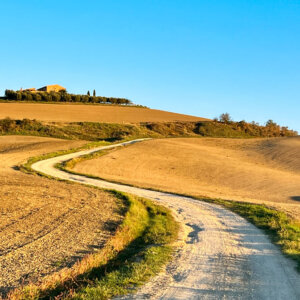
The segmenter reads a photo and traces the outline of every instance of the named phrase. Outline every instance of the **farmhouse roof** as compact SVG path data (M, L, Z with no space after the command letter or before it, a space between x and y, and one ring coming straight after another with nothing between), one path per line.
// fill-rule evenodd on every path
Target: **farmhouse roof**
M57 84L54 85L49 85L39 88L38 91L56 91L65 90L67 89Z

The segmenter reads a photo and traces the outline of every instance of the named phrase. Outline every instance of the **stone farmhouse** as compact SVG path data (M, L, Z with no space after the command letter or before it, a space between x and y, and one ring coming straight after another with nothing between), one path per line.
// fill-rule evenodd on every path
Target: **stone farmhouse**
M32 88L22 90L22 88L20 91L38 92L55 92L66 91L66 88L63 87L59 85L55 84L56 85L49 85L42 87L38 89Z

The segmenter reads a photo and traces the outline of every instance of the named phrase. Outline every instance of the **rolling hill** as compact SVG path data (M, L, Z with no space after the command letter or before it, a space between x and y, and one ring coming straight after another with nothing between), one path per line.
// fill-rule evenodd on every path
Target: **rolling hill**
M300 219L299 201L300 197L300 137L290 137L288 138L254 139L192 138L184 138L152 140L130 146L121 150L117 150L98 158L79 162L75 167L74 171L95 175L105 179L131 184L142 187L158 189L178 193L242 201L248 201L256 203L264 203L284 210Z
M160 110L138 107L134 107L99 105L62 104L23 103L0 103L0 119L8 117L15 119L21 119L26 118L31 119L35 119L43 121L64 122L90 122L113 123L128 123L151 122L163 122L186 121L204 121L209 120L204 118L175 113Z

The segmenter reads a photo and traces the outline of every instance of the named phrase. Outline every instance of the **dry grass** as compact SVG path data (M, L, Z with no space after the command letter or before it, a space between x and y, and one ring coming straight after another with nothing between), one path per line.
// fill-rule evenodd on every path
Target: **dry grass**
M91 188L55 181L32 175L27 175L16 170L15 166L27 160L29 157L61 149L66 149L81 146L87 142L81 141L67 141L48 138L17 136L0 137L0 197L1 201L0 210L0 263L1 267L0 278L0 295L24 282L34 281L63 267L72 265L80 258L104 245L122 218L118 213L118 207L113 196L105 192Z
M35 119L43 121L68 122L82 122L86 121L91 122L114 123L128 123L151 122L162 122L185 121L199 121L208 120L203 118L168 112L164 111L145 108L133 107L107 106L84 105L58 104L18 103L0 103L0 119L8 117L15 119L21 119L26 118L31 119Z
M132 184L138 186L163 190L177 193L250 202L255 203L264 203L269 206L285 211L296 219L300 220L299 202L300 198L300 137L293 138L255 139L250 140L232 139L217 139L209 138L197 139L191 138L187 139L181 138L175 139L153 140L133 145L124 149L112 151L107 155L96 159L84 161L75 166L74 171L94 175L109 180Z

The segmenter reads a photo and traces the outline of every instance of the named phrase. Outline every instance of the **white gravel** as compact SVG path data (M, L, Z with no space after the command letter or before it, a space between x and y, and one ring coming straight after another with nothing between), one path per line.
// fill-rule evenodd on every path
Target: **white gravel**
M54 168L55 164L86 154L143 140L137 140L116 145L96 148L57 157L35 163L32 167L35 170L58 178L109 189L113 189L129 193L157 201L173 209L189 232L183 248L180 252L180 257L166 270L167 274L160 275L144 287L134 296L128 297L132 299L244 299L300 299L300 277L295 268L295 263L284 257L276 246L274 246L263 232L239 216L219 206L172 194L147 190L108 182L77 175L73 175Z

